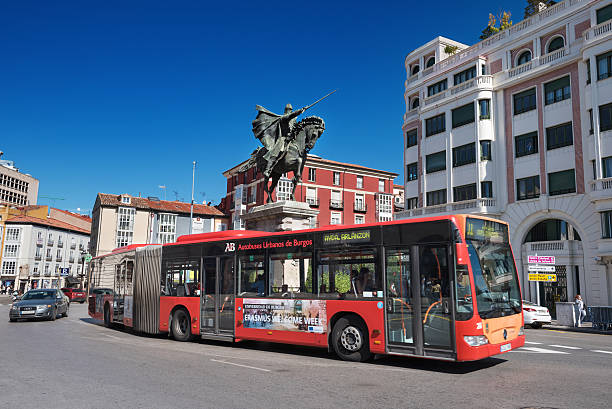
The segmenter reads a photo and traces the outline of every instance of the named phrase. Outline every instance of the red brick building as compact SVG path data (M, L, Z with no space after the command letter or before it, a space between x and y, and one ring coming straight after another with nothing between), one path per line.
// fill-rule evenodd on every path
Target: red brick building
M314 155L308 155L301 181L296 189L295 196L296 201L309 203L312 208L319 210L318 218L310 223L312 227L336 224L358 224L392 220L394 211L393 200L393 180L399 175L392 172L373 169L358 165L338 162L321 158ZM264 181L262 173L253 168L240 172L243 162L224 172L227 182L227 195L221 200L220 209L230 216L230 226L235 229L244 229L244 221L239 216L248 212L251 208L265 203ZM273 195L275 200L287 200L291 192L291 179L294 173L290 173L281 178Z

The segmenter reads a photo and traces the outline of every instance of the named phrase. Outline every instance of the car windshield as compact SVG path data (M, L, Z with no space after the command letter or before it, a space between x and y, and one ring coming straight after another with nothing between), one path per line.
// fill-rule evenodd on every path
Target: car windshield
M508 242L507 226L496 222L473 219L467 219L477 221L470 233L466 233L466 239L474 280L478 312L481 318L493 318L521 313L521 298L516 269L510 246Z
M47 291L29 291L24 295L22 299L25 300L48 299L53 299L55 296L55 291L49 290Z

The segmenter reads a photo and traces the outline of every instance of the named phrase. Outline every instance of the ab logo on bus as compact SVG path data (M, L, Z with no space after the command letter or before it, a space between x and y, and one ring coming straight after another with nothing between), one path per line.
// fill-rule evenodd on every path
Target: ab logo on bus
M226 243L225 252L231 252L235 251L235 243L228 243L230 242Z

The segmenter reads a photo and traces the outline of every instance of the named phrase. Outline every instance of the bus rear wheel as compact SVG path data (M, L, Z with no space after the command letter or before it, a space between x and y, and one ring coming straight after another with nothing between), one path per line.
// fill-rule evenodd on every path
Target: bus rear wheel
M110 314L110 308L108 304L106 304L104 308L104 324L105 326L110 328L112 324Z
M347 361L362 362L368 360L371 356L369 348L369 341L365 327L356 317L348 316L339 319L335 324L332 331L332 341L335 352L340 358Z
M191 340L192 336L191 331L191 325L190 318L188 312L183 309L177 309L174 313L172 317L172 321L171 325L172 335L175 340L183 342Z

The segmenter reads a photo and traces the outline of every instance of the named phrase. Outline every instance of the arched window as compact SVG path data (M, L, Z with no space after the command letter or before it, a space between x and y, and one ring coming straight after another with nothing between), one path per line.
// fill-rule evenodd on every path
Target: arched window
M428 68L434 65L435 63L435 57L431 57L427 60L426 64L426 68Z
M412 102L412 109L414 109L418 107L419 107L419 98L417 97L418 98L414 98Z
M520 65L524 64L530 61L531 61L531 51L528 50L523 52L519 55L517 62L517 66Z
M558 219L549 219L541 222L532 227L525 238L525 242L551 241L568 240L573 240L582 241L576 229L566 221Z
M558 36L551 40L548 46L547 53L550 53L554 51L564 47L564 38L560 36Z
M419 65L416 65L412 67L411 75L415 75L419 72L420 68Z

